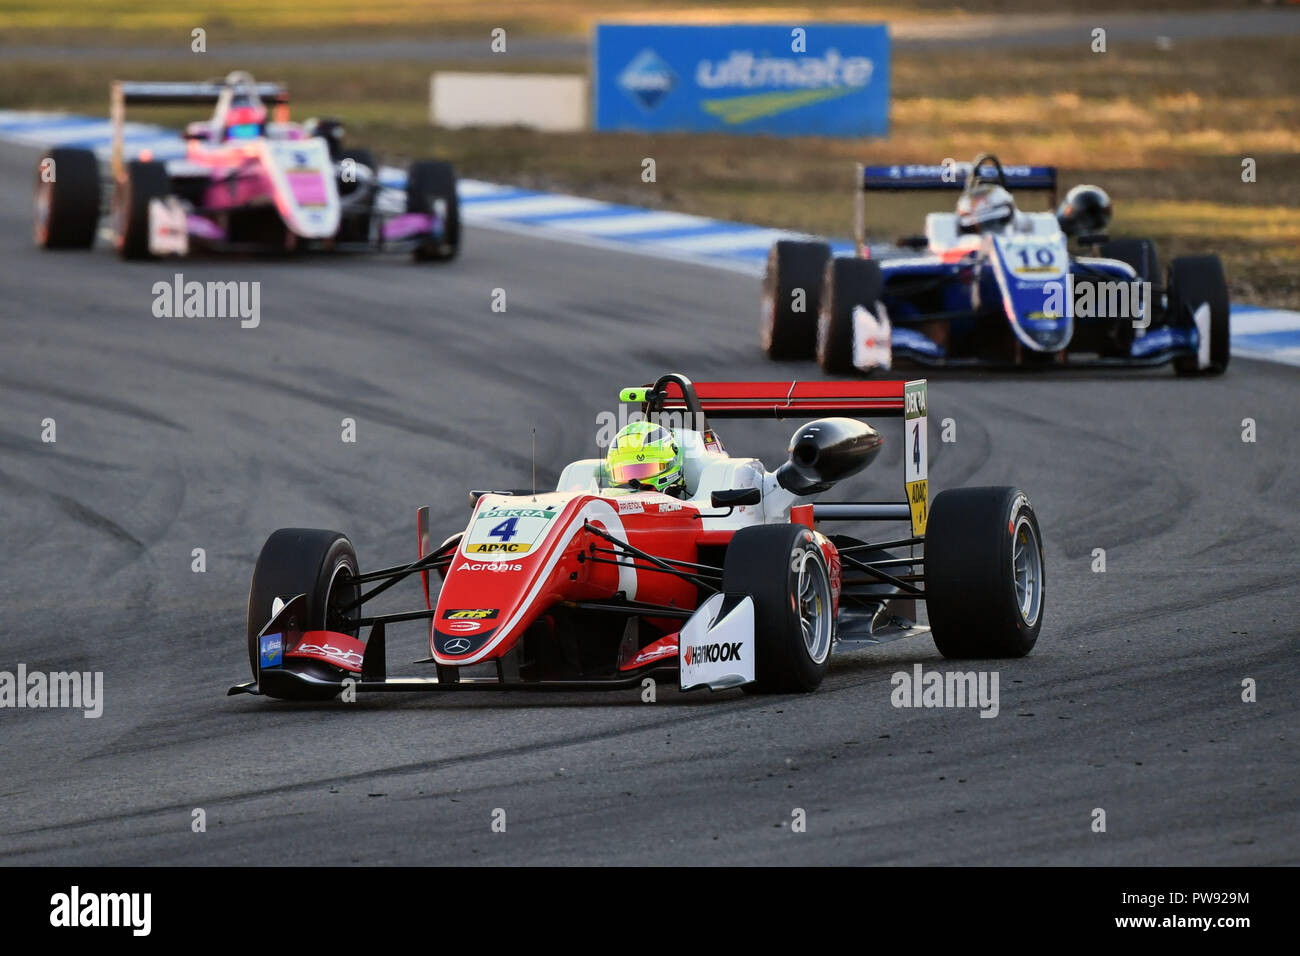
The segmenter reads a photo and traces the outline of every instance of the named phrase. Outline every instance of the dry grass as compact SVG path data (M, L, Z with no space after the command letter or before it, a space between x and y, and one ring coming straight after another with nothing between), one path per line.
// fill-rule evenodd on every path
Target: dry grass
M352 139L394 159L437 154L453 159L467 176L841 236L850 232L853 162L937 162L994 148L1007 161L1056 164L1064 182L1097 181L1116 198L1116 234L1149 235L1160 243L1162 255L1214 251L1223 255L1236 296L1300 308L1300 80L1290 38L1178 44L1174 50L1046 51L1009 58L991 53L939 59L911 54L894 56L892 133L882 140L775 139L731 136L597 134L545 135L522 130L435 130L427 120L428 65L350 63L347 68L301 66L253 71L291 84L298 115L329 114L345 118ZM104 109L108 81L119 71L108 63L83 63L73 72L53 65L0 63L0 107ZM880 235L912 232L939 197L925 195L873 204L870 219ZM173 64L131 66L137 78L182 78ZM658 183L640 182L644 157L656 158ZM1241 182L1242 158L1257 162L1257 182ZM234 65L206 58L201 76L215 75ZM179 123L190 115L156 114L159 121Z
M193 27L205 27L211 41L224 43L292 40L309 32L312 39L468 35L482 35L497 25L523 33L583 34L597 21L738 22L887 21L897 24L972 14L1044 13L1042 0L908 0L816 3L774 2L767 0L713 0L701 4L687 0L516 0L494 3L483 0L385 0L381 3L355 0L208 0L197 10L169 0L0 0L0 44L43 43L109 45L186 42ZM1252 0L1147 0L1142 9L1246 9L1257 6ZM1133 11L1131 0L1055 0L1047 12Z

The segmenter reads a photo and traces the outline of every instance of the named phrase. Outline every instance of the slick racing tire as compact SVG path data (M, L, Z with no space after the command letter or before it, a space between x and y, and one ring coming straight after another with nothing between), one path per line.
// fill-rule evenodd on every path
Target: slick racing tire
M247 615L247 638L250 667L256 677L257 637L272 617L273 603L277 597L286 602L301 593L307 596L305 630L330 630L356 637L359 629L347 623L346 616L356 617L360 610L355 608L345 614L339 608L360 596L360 585L354 580L358 573L358 563L353 545L343 533L329 530L290 528L277 530L267 540L258 557L250 587Z
M760 343L767 356L774 360L808 359L814 355L816 322L822 290L823 272L832 252L825 242L781 240L771 246L763 281L760 329ZM797 300L803 310L795 311Z
M430 242L418 245L413 254L416 261L449 261L457 256L460 243L460 225L458 196L455 172L450 163L439 161L419 161L411 164L408 173L407 200L407 211L429 214L433 212L435 200L444 200L446 204L446 233L442 243Z
M834 635L834 613L827 562L811 530L804 526L787 524L743 528L735 533L725 555L722 591L749 594L754 604L756 683L744 686L745 691L763 693L793 693L815 691L825 676Z
M1012 658L1027 655L1036 642L1043 621L1045 563L1037 518L1027 496L1015 487L972 487L946 490L936 495L931 505L925 538L925 584L926 604L933 638L940 653L947 658Z
M34 203L34 237L37 245L45 249L70 248L84 249L93 247L97 231L100 207L100 178L96 157L91 150L68 148L54 148L43 157L37 168Z
M850 374L854 372L854 343L853 310L860 305L874 312L883 291L883 277L879 264L872 260L852 258L834 258L827 263L817 324L816 357L821 369L831 374Z
M1135 271L1137 281L1150 283L1152 295L1148 311L1154 311L1157 295L1162 291L1162 277L1156 245L1151 240L1124 238L1110 241L1101 245L1098 253L1100 257L1118 260L1132 267ZM1133 321L1135 315L1114 324L1108 331L1107 344L1111 353L1121 357L1129 357L1134 336ZM1081 284L1090 280L1076 277L1074 285L1076 297Z
M1180 375L1220 375L1228 367L1230 351L1229 328L1229 294L1222 264L1217 255L1175 257L1170 266L1167 283L1167 301L1170 324L1184 327L1195 326L1194 316L1197 309L1208 303L1210 310L1209 334L1210 342L1208 367L1201 370L1195 357L1181 357L1173 361L1175 372Z
M1157 250L1154 242L1148 239L1117 239L1101 244L1098 256L1124 262L1134 268L1138 280L1149 282L1158 290L1162 279Z
M149 206L151 199L163 199L170 193L170 179L162 162L130 161L123 176L117 183L113 193L112 208L115 245L122 259L131 260L151 258L149 246Z

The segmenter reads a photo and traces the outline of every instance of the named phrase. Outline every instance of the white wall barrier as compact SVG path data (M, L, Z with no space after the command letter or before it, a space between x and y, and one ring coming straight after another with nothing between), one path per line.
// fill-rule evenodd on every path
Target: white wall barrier
M571 132L587 129L587 77L578 75L483 73L472 72L437 72L431 77L430 118L433 123L447 128L521 126L549 132Z

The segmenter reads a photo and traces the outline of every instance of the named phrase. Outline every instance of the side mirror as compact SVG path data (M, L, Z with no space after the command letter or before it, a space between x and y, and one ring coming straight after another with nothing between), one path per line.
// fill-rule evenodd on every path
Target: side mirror
M718 490L711 493L711 505L716 508L731 508L748 505L756 505L762 502L762 494L761 489L755 487L745 488Z

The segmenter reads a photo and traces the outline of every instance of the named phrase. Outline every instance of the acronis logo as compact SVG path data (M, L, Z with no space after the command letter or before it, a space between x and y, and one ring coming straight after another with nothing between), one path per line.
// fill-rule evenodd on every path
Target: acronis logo
M646 48L632 60L619 76L618 85L646 110L653 110L665 96L676 86L678 78L665 61L650 48Z

